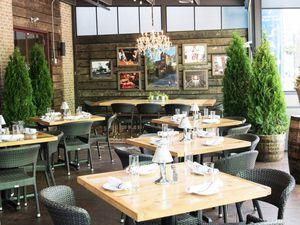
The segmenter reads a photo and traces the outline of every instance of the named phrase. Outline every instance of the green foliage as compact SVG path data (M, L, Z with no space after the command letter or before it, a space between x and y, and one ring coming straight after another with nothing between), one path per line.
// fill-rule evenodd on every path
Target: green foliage
M149 92L148 99L149 100L150 100L156 97L157 95L157 97L161 97L164 96L166 101L167 100L169 99L169 96L165 93L158 91L152 91L154 92Z
M29 118L35 115L35 107L32 101L32 88L30 79L24 57L21 55L20 51L17 47L11 57L10 55L10 60L6 69L4 80L4 92L3 112L6 121L9 125L13 121L17 121L21 120L28 121Z
M264 36L262 44L258 47L257 47L252 64L253 72L250 83L248 101L249 99L249 106L248 119L254 129L255 133L259 135L272 135L281 134L287 131L288 125L288 120L286 114L286 107L284 99L284 95L281 86L280 79L274 57L270 51L269 44L266 37Z
M252 72L251 69L251 65L245 48L244 47L244 42L238 33L233 33L232 40L229 47L225 50L228 57L226 67L224 74L223 83L223 93L224 115L229 116L235 115L240 116L247 117L248 109L248 104L247 100L249 80Z
M39 44L35 44L32 50L31 55L31 63L29 73L31 79L33 92L33 102L36 107L36 113L38 116L42 115L46 113L48 107L51 107L53 98L53 89L52 82L46 59L45 58L44 51L43 47Z

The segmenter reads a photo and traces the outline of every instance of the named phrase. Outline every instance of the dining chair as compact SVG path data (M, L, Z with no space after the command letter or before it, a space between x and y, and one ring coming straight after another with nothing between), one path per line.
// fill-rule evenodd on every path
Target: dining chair
M217 112L215 113L218 115L220 115L221 119L223 117L224 109L223 103L218 103L216 104L209 109Z
M91 225L91 219L89 213L84 209L76 206L74 194L72 190L69 186L60 185L46 188L40 191L40 198L42 203L46 208L51 217L52 221L53 221L54 225Z
M86 149L88 150L88 165L90 166L90 170L93 171L93 163L91 151L90 136L91 127L93 122L76 122L72 123L69 123L59 126L59 130L63 132L64 134L62 138L62 142L58 145L64 149L65 161L65 165L67 169L67 173L69 177L70 173L70 168L69 164L70 160L69 157L70 153L74 151L75 153L75 163L78 170L80 167L80 163L78 153L80 151ZM81 138L84 137L86 138Z
M220 127L219 129L220 135L224 136L227 135L228 135L228 131L229 129L237 127L244 124L246 122L246 118L241 116L226 116L222 118L226 119L237 120L241 122L241 124L239 125L232 126Z
M36 206L36 217L40 217L40 211L38 195L37 191L36 178L36 165L38 153L39 153L40 145L26 145L19 147L5 148L1 149L0 154L0 191L16 188L18 192L17 197L17 205L20 206L20 188L24 187L23 188L24 202L24 206L27 206L27 195L26 186L33 186ZM31 165L32 170L28 174L26 170L22 167ZM2 211L2 198L0 192L0 211Z
M144 132L143 131L143 125L148 123L154 118L159 118L159 116L162 111L162 107L160 104L152 103L144 103L142 104L137 104L137 108L139 119L139 125L140 133Z
M250 130L251 126L251 124L247 123L240 125L236 127L233 127L227 130L227 135L234 135L245 134Z
M118 129L121 126L119 125L125 124L127 125L127 129L128 129L128 125L130 125L130 136L132 137L133 122L135 106L134 104L124 103L114 103L110 105L114 114L117 114Z
M295 179L289 174L283 171L272 169L249 169L251 170L240 171L237 175L242 178L264 185L269 186L272 190L271 194L265 197L260 198L253 200L253 203L256 208L260 219L263 219L263 215L259 205L258 201L261 201L269 203L274 206L278 208L277 219L283 220L285 207L290 193L295 187ZM239 203L236 203L237 212L238 212L239 221L243 222L243 218L241 210L242 205L243 201Z
M184 111L188 112L187 113L188 116L190 111L191 106L186 104L167 104L164 106L166 114L169 115L174 115L175 113L175 109L178 109L176 108L180 109L181 114Z
M143 129L144 131L144 133L155 133L155 135L158 131L162 131L162 127L160 126L155 125L151 124L145 124Z

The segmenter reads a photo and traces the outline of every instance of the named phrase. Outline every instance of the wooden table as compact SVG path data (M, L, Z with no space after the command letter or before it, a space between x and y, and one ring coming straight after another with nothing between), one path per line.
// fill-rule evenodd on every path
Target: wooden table
M173 144L169 145L169 149L172 156L175 157L184 157L184 155L185 149L189 149L193 155L204 154L223 151L241 148L247 147L251 146L251 142L230 138L224 137L224 142L221 144L213 146L207 146L203 145L203 142L209 138L197 138L191 141L183 142L185 141L179 141L183 135L181 134L174 138L175 139ZM126 139L126 143L135 146L145 148L154 152L155 151L157 146L153 144L150 144L150 141L151 137L138 137L140 138L136 138Z
M57 140L57 136L55 136L41 132L38 132L36 136L36 138L31 138L31 137L26 135L24 139L25 140L11 141L4 141L0 142L0 148L3 147L9 147L23 145L34 144L38 144L42 143L55 141Z
M106 182L108 177L113 176L125 180L129 180L128 174L124 170L120 171L110 172L81 176L77 177L77 182L93 193L97 196L138 222L166 217L198 210L201 210L248 200L263 197L271 194L271 188L223 173L219 173L218 177L223 181L224 185L220 189L218 193L207 196L202 196L186 193L185 190L188 176L188 183L194 185L203 183L203 176L194 175L184 176L184 164L175 164L179 175L179 182L175 184L163 185L153 183L159 176L159 170L152 174L144 176L140 176L139 180L140 186L136 192L132 191L121 191L113 192L102 189L102 185ZM167 165L167 176L170 177L170 165Z
M182 104L193 105L191 104L196 103L201 107L209 107L214 106L215 102L216 104L216 99L171 99L167 101L161 102L150 102L146 99L113 99L115 100L103 101L96 102L92 105L95 106L103 106L108 107L112 105L110 104L117 103L128 103L136 105L138 104L147 103L155 103L159 104L163 106L166 104Z
M222 118L220 118L218 123L208 124L210 123L203 123L203 121L202 119L197 121L198 127L203 128L213 128L220 127L233 126L242 124L242 121L230 119ZM179 123L170 119L172 118L170 117L166 116L168 117L163 117L156 119L152 119L151 123L162 124L167 124L170 126L174 127L178 127L179 125ZM194 122L191 116L190 118L189 116L190 122L193 126Z
M75 119L69 120L65 120L62 118L58 120L52 121L47 121L40 119L42 118L36 117L31 118L31 121L34 122L38 123L45 126L57 126L69 123L80 122L93 121L91 122L100 121L104 121L105 119L105 117L93 115L91 117L87 118Z

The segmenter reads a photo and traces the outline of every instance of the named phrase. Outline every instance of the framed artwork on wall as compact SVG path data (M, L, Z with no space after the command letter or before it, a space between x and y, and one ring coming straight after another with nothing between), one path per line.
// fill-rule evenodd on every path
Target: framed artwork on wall
M140 56L138 52L137 48L133 47L118 47L117 50L117 66L140 66Z
M207 64L207 44L199 43L197 44L184 44L182 45L182 49L183 65L188 65L203 64Z
M94 80L95 79L112 79L113 77L112 68L112 64L111 60L93 59L91 60L90 61L90 79Z
M215 76L224 76L224 72L226 67L227 60L227 56L224 54L220 54L216 55L212 55L212 75Z
M178 73L178 50L177 46L172 46L167 52L156 56L154 59L149 57L145 56L145 84L146 90L179 90Z
M183 73L183 84L184 90L207 90L208 88L208 70L204 70L206 69L202 70L184 70Z
M141 72L137 71L121 71L123 72L118 72L118 90L121 91L136 91L141 90Z

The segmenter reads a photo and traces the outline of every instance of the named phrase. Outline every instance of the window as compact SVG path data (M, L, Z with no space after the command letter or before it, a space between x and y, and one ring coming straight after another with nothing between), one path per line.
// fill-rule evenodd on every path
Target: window
M151 7L140 7L140 19L141 31L139 32L150 32L153 30L152 26ZM154 27L154 31L159 32L161 31L161 8L159 7L154 7L153 9Z
M24 56L27 63L30 63L30 53L35 43L38 43L43 45L45 50L45 56L49 63L48 50L48 39L47 34L43 33L39 33L25 30L18 29L14 29L14 46L19 48L22 55Z
M265 32L270 43L270 47L276 59L279 72L281 79L282 86L284 91L294 91L294 84L295 76L299 75L300 61L300 29L299 25L300 17L300 9L262 9L262 26L263 32Z
M97 10L98 28L98 35L119 34L118 33L118 29L117 12L117 8L115 7L109 7L110 10L108 10L98 7Z
M167 7L167 30L170 31L190 31L194 30L194 7Z
M247 28L248 26L248 13L247 9L244 8L246 7L222 7L222 29L230 29L243 28Z
M78 36L85 35L95 35L97 34L96 19L96 8L94 7L77 7L76 10L76 14L77 30L77 34Z
M137 7L120 7L118 8L119 12L119 33L122 34L135 33L139 33L139 8Z
M221 7L195 7L195 30L214 30L221 29Z

